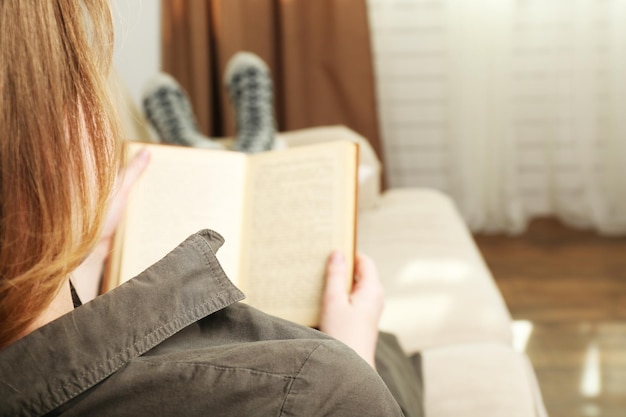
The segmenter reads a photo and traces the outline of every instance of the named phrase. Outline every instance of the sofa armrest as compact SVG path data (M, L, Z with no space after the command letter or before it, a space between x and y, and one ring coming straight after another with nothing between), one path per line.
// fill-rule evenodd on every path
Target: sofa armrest
M338 140L349 140L359 144L359 168L358 172L359 180L359 210L371 209L377 206L381 190L381 164L369 142L363 137L355 132L344 126L329 126L325 127L310 128L282 133L278 134L278 140L284 142L287 147L293 147Z

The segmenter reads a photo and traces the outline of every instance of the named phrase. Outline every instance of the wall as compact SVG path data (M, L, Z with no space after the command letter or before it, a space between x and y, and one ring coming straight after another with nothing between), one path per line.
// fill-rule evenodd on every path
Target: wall
M112 0L111 4L115 28L114 64L119 74L125 83L136 103L140 103L141 92L146 81L160 70L160 18L161 8L159 0Z

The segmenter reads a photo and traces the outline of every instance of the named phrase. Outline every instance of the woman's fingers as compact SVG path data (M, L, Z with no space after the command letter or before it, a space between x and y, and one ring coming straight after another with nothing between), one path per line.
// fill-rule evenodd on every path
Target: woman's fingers
M132 187L148 165L150 158L150 152L145 148L143 148L135 155L120 174L122 178L122 182L118 193L122 200L125 202Z
M348 291L346 284L349 272L344 257L335 252L329 258L326 270L326 282L324 292L320 326L320 330L336 338L352 348L364 359L373 366L375 349L378 332L378 323L382 310L383 298L382 289L375 266L370 259L362 255L357 256L355 268L354 283L352 291Z
M147 149L144 148L133 157L127 165L118 175L118 183L116 188L113 192L112 200L107 213L103 227L102 236L103 240L109 240L114 233L118 225L124 211L129 194L136 181L145 170L150 160L150 155Z
M327 264L324 294L324 304L335 303L341 301L348 302L348 293L346 285L346 279L348 273L345 258L339 251L334 251L330 256Z
M382 284L379 278L377 269L373 261L368 257L362 254L358 254L355 263L355 281L352 293L352 297L363 297L368 299L368 300L382 303L384 296L384 292Z

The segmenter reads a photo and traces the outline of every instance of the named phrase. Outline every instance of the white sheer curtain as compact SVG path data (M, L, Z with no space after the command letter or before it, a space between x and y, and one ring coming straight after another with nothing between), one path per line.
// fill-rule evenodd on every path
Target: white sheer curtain
M554 214L573 225L594 228L604 233L626 233L626 0L369 0L382 132L385 147L387 174L391 186L427 186L442 189L454 198L471 228L476 231L521 232L533 215Z

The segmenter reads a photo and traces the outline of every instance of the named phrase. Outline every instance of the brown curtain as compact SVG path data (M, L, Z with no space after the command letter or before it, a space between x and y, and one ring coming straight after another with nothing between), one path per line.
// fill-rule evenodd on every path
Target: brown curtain
M201 131L210 136L229 136L235 133L235 121L232 107L222 82L224 70L230 57L238 51L253 51L266 62L272 71L275 89L276 117L279 131L334 124L343 124L365 136L382 159L378 125L366 0L162 0L163 34L163 70L174 76L189 93Z

